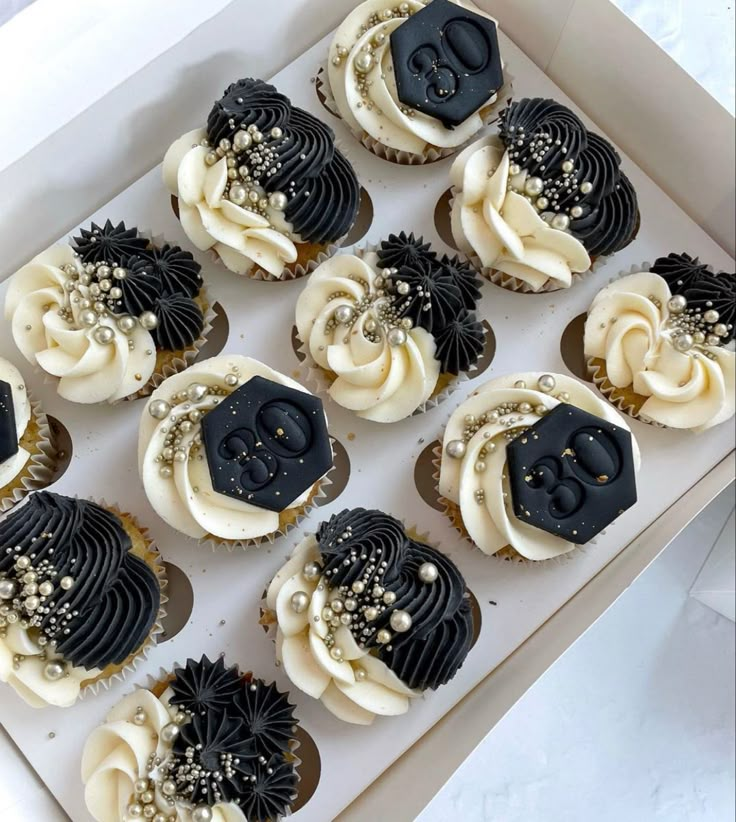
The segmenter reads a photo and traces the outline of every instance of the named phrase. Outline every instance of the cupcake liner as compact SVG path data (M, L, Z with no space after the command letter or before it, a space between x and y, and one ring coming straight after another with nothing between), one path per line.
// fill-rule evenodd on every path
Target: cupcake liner
M274 544L276 540L286 535L301 525L314 509L320 505L320 501L327 497L326 490L334 483L330 475L337 470L334 464L329 471L319 480L314 485L306 502L292 509L287 509L279 515L283 520L278 530L261 537L238 540L224 540L212 535L208 535L198 540L198 545L207 545L214 551L221 549L225 549L231 552L241 549L246 550L258 548L266 544ZM335 440L331 438L333 445Z
M466 254L469 263L487 280L500 287L519 293L541 294L567 291L577 283L582 281L605 266L612 255L604 255L594 258L588 270L579 273L573 272L570 286L566 288L554 285L553 281L549 281L540 290L534 290L527 282L492 268L485 267L479 257L474 254ZM451 213L455 202L456 189L452 187L449 208Z
M435 163L458 153L478 137L478 133L462 145L452 148L429 147L421 154L398 150L384 145L364 131L357 132L350 128L353 134L363 147L380 158L392 163L411 166ZM500 113L512 98L514 77L509 71L504 71L504 85L497 91L497 100L481 111L483 127L489 126L499 118ZM315 87L320 100L327 110L337 118L342 119L329 83L326 63L319 68L316 78Z
M159 582L161 593L159 608L155 621L143 645L137 650L120 666L114 666L113 670L107 673L107 667L95 679L82 681L79 698L83 700L88 694L97 695L101 689L108 690L113 683L125 680L126 676L135 671L139 663L147 658L149 653L157 644L158 638L164 631L163 621L167 613L165 605L168 600L166 593L167 579L161 556L155 542L150 536L147 528L142 527L133 515L123 511L116 505L107 503L103 500L99 501L91 500L120 518L125 525L126 521L139 531L143 539L145 556L141 557L154 572Z
M58 454L49 422L39 403L29 395L31 407L31 419L28 426L35 424L36 430L36 438L32 445L31 454L20 474L8 483L7 488L0 500L0 513L7 512L19 502L32 492L48 486L53 480Z

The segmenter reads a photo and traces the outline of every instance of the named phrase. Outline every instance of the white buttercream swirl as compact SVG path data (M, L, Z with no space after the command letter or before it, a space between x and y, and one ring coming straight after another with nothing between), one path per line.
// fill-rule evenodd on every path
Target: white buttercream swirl
M296 262L298 254L294 241L299 242L298 236L287 237L290 227L279 212L268 208L268 218L235 204L224 196L228 180L227 158L223 156L218 162L208 165L205 159L211 149L201 143L207 138L205 129L198 129L187 133L173 143L166 153L163 163L163 178L168 190L178 198L179 219L184 230L193 244L200 250L214 250L228 269L240 274L246 274L255 266L277 277L282 276L285 265ZM264 192L260 192L260 197L268 197Z
M156 346L150 333L139 324L128 335L122 332L111 315L101 317L98 323L113 331L112 343L102 344L96 341L91 328L85 328L79 321L81 303L69 301L65 286L69 279L61 266L73 266L81 274L81 263L69 245L57 245L41 253L12 276L8 289L5 304L5 316L10 321L14 341L25 358L59 380L57 389L60 396L73 402L82 403L114 402L132 395L145 386L153 374L156 362ZM67 306L71 308L71 323L59 313ZM85 286L77 284L78 290L93 301Z
M277 617L276 655L293 684L315 699L320 699L327 709L341 720L354 724L369 725L379 716L394 716L407 712L412 698L420 697L421 692L410 689L380 660L369 652L360 648L347 627L341 626L334 631L335 647L342 651L341 661L334 659L324 641L329 629L321 613L339 593L330 591L321 580L308 580L302 572L306 563L320 561L320 555L316 538L311 535L302 541L291 557L275 576L267 590L266 605ZM304 591L309 597L309 606L300 613L295 612L291 602L293 594Z
M15 422L17 442L19 443L31 419L31 403L21 373L8 361L0 358L0 381L4 381L10 386ZM9 484L22 472L31 456L26 449L19 445L18 452L4 461L0 461L0 488Z
M44 669L47 663L61 658L50 650L48 646L42 647L38 644L37 635L31 630L22 627L18 622L6 626L0 636L0 681L8 683L26 703L36 709L50 706L61 707L69 707L77 701L80 693L82 682L94 680L101 673L99 669L90 669L66 665L66 675L57 680L50 680L44 674ZM21 664L16 664L14 656L23 656Z
M407 109L399 100L390 45L390 36L410 15L422 10L428 4L419 0L406 0L406 15L394 16L395 3L384 0L368 0L356 8L337 29L329 50L328 73L331 90L339 113L353 131L359 134L365 133L386 147L422 156L428 148L453 149L467 143L484 125L482 113L497 101L497 94L493 94L480 110L452 130L437 119L421 112ZM366 47L371 47L373 56L372 68L356 75L355 61L365 54ZM355 77L364 78L367 84L367 96L362 96ZM383 16L386 11L392 14L388 20ZM493 19L474 8L474 12ZM455 1L460 6L465 4Z
M665 280L652 272L638 272L615 281L597 295L588 313L585 329L584 351L587 357L605 360L607 379L617 388L632 388L635 393L646 399L639 412L640 417L669 427L700 432L733 418L736 404L736 353L722 346L696 345L685 353L675 348L668 304L672 294Z
M161 729L174 721L177 710L169 704L170 689L158 699L150 690L140 689L127 696L109 712L103 725L95 729L86 741L82 755L81 775L85 788L85 801L88 809L97 822L129 822L142 819L141 791L136 789L136 783L147 782L152 795L149 805L166 819L178 822L192 822L192 808L177 801L173 807L161 793L158 769L151 766L151 757L157 757L163 762L171 750L172 744L161 739ZM246 818L240 808L232 803L219 803L211 807L212 822L245 822ZM139 806L134 816L128 810L133 804Z
M524 282L534 291L550 288L566 288L572 285L572 273L582 273L590 268L591 260L583 244L567 232L550 227L529 200L522 193L526 177L525 170L511 178L509 157L498 137L485 137L464 150L454 162L451 172L454 200L451 217L452 234L459 249L471 256L478 257L484 269L498 271Z
M340 406L356 412L359 417L382 423L396 422L409 416L424 405L436 387L440 373L440 362L435 358L436 342L430 333L421 328L408 329L404 344L390 345L388 334L380 319L382 312L390 306L390 298L381 296L375 279L382 274L377 266L378 256L371 251L361 258L351 255L337 256L324 263L313 272L297 303L296 324L299 336L316 364L337 376L329 389L330 395ZM348 325L336 323L333 315L341 305L355 310L355 321Z
M546 393L537 387L541 373L521 373L495 379L476 390L452 415L445 431L438 488L443 497L459 506L463 524L473 542L486 554L492 555L509 545L528 560L537 561L549 559L565 554L576 548L575 544L521 521L514 514L507 475L507 433L527 429L540 421L535 409L542 405L548 412L564 401L630 432L623 417L598 395L576 380L563 375L553 375L556 385L553 393ZM464 439L468 415L478 418L504 405L528 403L531 410L525 413L515 411L482 425L466 443L466 451L460 459L449 456L446 447L449 442ZM640 454L638 446L632 434L635 470L640 468ZM485 469L479 473L477 466L479 462L485 463Z
M148 499L161 518L176 530L191 537L201 539L209 535L224 540L241 540L256 539L279 531L279 513L255 506L243 500L224 495L214 490L207 461L201 448L201 421L194 422L177 447L188 453L191 457L183 462L171 461L172 476L162 476L160 456L164 449L168 431L174 420L188 419L193 410L205 414L218 404L223 394L208 393L199 400L190 400L186 394L187 388L195 383L232 392L256 375L304 393L309 393L302 385L257 361L240 355L224 355L196 363L185 372L169 377L152 395L148 401L141 420L138 453L140 473ZM171 405L171 412L163 419L156 419L149 412L151 405L162 399ZM312 487L297 499L285 501L284 510L297 508L305 503L313 491ZM236 379L232 386L226 384L225 379L229 375Z

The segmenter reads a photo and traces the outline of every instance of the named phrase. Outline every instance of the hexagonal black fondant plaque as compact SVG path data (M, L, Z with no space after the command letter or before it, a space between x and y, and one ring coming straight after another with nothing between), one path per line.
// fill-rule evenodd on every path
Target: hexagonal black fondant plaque
M391 34L390 42L399 100L406 106L436 118L449 128L459 125L482 107L503 84L503 74L495 22L446 0L435 1L405 21Z
M332 467L333 459L322 403L317 397L260 377L254 377L226 398L202 419L202 436L213 487L218 492L268 510L280 512L307 490Z
M15 414L11 387L6 381L0 380L0 465L18 452L19 446L17 435Z
M570 404L561 404L510 444L507 449L508 471L514 514L522 521L577 544L588 542L638 500L631 433Z

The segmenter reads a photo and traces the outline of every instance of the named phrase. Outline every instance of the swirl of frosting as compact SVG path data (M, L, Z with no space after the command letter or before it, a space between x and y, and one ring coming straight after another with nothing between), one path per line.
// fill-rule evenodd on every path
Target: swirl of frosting
M448 272L460 294L463 306L469 311L474 311L481 297L481 281L477 274L467 262L463 261L456 255L451 258L444 254L440 261L441 267Z
M194 298L200 291L202 287L201 267L190 252L183 250L178 246L166 243L160 247L152 245L146 252L145 256L151 263L154 271L160 279L162 289L164 294L181 294Z
M204 317L201 309L193 299L179 294L160 296L154 304L153 310L158 319L158 324L152 333L158 349L176 351L182 350L192 345L201 336L204 326Z
M359 724L370 724L377 715L393 715L407 711L410 699L424 689L435 689L455 675L470 649L472 622L463 579L457 568L439 552L408 537L400 522L378 511L343 511L321 526L317 538L307 537L272 582L267 593L267 605L275 612L277 623L277 653L293 683L324 703L340 719Z
M444 267L428 262L418 260L415 264L405 264L401 269L393 269L390 277L392 284L400 295L405 291L407 295L402 299L397 300L399 317L409 317L414 325L424 328L434 335L445 327L462 309L462 296L451 274Z
M671 253L664 257L658 258L652 266L650 270L664 279L673 294L680 294L691 287L708 273L708 266L700 262L699 258L694 258L686 253Z
M615 388L630 388L645 400L638 414L644 418L672 428L702 431L730 419L735 409L734 391L736 387L735 353L722 346L723 337L712 334L715 324L703 325L702 330L691 333L690 323L695 321L695 309L671 303L672 293L665 280L656 273L643 271L619 279L597 294L589 311L586 323L584 349L587 357L604 361L607 378Z
M218 657L213 664L204 656L198 663L189 658L184 668L176 668L171 686L172 693L171 702L192 714L203 714L210 710L223 710L232 703L235 696L241 689L240 677L235 666L226 668L222 657Z
M611 254L623 248L633 240L639 227L639 215L637 195L630 181L625 175L621 174L615 188L611 194L601 200L600 205L581 218L570 220L570 232L584 244L592 258Z
M0 415L2 439L0 442L3 452L0 456L0 488L7 486L22 472L30 458L30 454L21 444L21 440L31 419L31 404L22 375L10 362L0 357L0 387L4 382L8 387L10 396L0 394Z
M121 292L121 297L114 304L117 313L127 313L134 316L139 316L144 312L153 310L157 300L161 294L162 288L161 281L147 257L130 257L126 263L125 269L127 273L124 278L117 280L117 286Z
M436 336L437 345L436 356L440 360L442 372L456 375L465 372L478 361L484 349L485 343L485 332L482 324L475 319L475 316L464 310L440 330Z
M221 139L231 137L235 127L254 126L261 132L265 133L276 127L282 127L288 122L292 108L289 99L278 92L275 87L258 79L246 78L232 83L224 92L222 98L215 103L208 117L207 124L207 134L212 144L217 145Z
M367 252L362 259L351 255L343 255L330 259L313 272L297 303L296 324L300 339L306 344L315 363L336 376L328 392L338 404L356 412L358 416L379 422L393 422L409 416L429 399L437 384L440 372L433 337L423 328L402 329L397 319L386 319L394 301L377 286L377 254ZM336 312L346 313L347 326L336 321Z
M716 274L709 272L683 292L689 306L697 312L705 313L712 310L718 313L718 323L726 330L720 334L722 344L726 345L734 341L736 322L736 274L723 272Z
M0 679L9 682L19 694L35 708L47 705L68 706L76 700L83 682L92 681L110 664L120 665L141 648L155 623L160 601L160 587L154 572L131 552L131 539L116 515L92 503L39 491L0 524L0 541L14 548L0 557L0 581L5 588L4 604L0 609ZM22 661L14 665L13 654L21 655Z
M367 0L357 7L337 29L329 50L328 75L331 91L340 115L354 133L368 135L379 143L395 150L420 155L430 148L456 148L468 142L484 125L482 113L477 112L455 128L448 128L439 119L416 110L410 110L399 101L390 42L391 34L410 16L424 9L426 4L420 0L407 0L405 12L396 13L394 5L386 0ZM496 93L489 96L484 108L492 105L498 98ZM478 14L493 19L475 9ZM371 58L366 65L367 52Z
M142 416L139 438L139 470L148 499L161 518L178 531L194 538L203 539L209 535L222 540L241 540L254 539L277 532L279 528L279 513L218 492L213 486L207 459L195 459L202 451L202 418L241 385L258 376L308 394L300 384L253 359L237 355L217 357L197 363L184 372L167 378L152 395ZM181 429L181 439L177 447L185 459L161 458L169 444L169 434L172 427ZM304 505L312 492L311 487L284 509L294 509Z
M628 431L628 427L621 416L609 403L579 382L567 376L529 373L511 375L492 380L475 391L453 414L445 430L440 470L439 489L441 496L459 508L464 527L471 539L485 553L491 556L509 545L528 560L547 560L575 549L575 544L524 522L515 516L508 480L507 453L509 434L524 431L539 421L540 417L564 401ZM638 446L632 436L635 469L639 469L640 459ZM448 446L456 440L464 443L460 456ZM471 416L476 420L486 420L469 428L467 419Z
M245 687L241 687L235 697L234 702L236 708L242 718L249 733L255 741L258 751L269 757L288 751L294 732L295 721L294 706L290 704L286 695L278 691L274 684L269 685L259 680L253 680Z
M148 240L140 235L136 227L127 228L124 222L114 225L108 218L102 228L93 222L90 229L80 229L80 237L73 237L75 249L84 263L106 262L111 265L123 265L131 256L143 254L149 244Z
M424 243L422 237L416 238L413 232L407 236L403 230L398 235L390 234L388 239L382 241L377 252L378 260L377 265L381 268L393 268L400 269L407 265L412 266L436 260L437 255L431 248L431 243Z
M525 171L512 176L509 154L495 137L486 137L464 150L454 162L451 172L454 196L452 211L452 234L461 251L478 257L484 268L497 270L524 282L533 290L538 291L550 285L565 289L571 285L573 273L585 272L590 268L591 260L583 244L565 231L553 227L542 219L538 211L523 195L526 179Z
M153 373L156 361L154 340L149 332L138 323L128 332L122 332L113 316L101 316L96 328L85 326L82 321L87 314L81 302L71 302L67 290L72 271L77 279L84 274L79 259L68 245L59 245L44 251L23 267L11 279L5 301L5 316L10 321L14 341L25 358L51 375L59 378L58 393L70 401L83 403L112 402L134 394L147 383ZM85 294L88 287L80 284L79 291Z

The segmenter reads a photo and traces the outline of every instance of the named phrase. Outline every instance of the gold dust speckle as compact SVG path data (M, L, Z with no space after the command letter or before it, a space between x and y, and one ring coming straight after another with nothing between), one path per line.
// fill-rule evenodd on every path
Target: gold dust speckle
M142 380L142 376L140 373L136 373L134 376L137 381L141 381Z
M348 433L347 438L349 441L353 441L357 438L356 437L355 433L349 432L351 433Z

